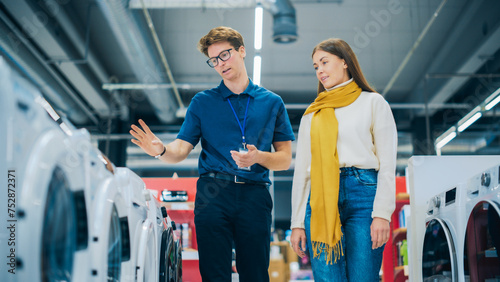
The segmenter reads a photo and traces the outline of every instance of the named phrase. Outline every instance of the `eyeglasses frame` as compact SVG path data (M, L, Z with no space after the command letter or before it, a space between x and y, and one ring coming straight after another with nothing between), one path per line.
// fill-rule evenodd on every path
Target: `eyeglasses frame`
M213 57L209 58L206 62L211 68L215 68L219 63L219 60L224 61L222 62L229 60L231 57L231 52L229 52L235 48L229 48L231 49L224 50L220 52L218 56ZM220 55L228 50L229 56L226 60L225 60L220 57ZM217 59L217 63L216 64L212 66L210 63L211 59L212 61L213 59Z

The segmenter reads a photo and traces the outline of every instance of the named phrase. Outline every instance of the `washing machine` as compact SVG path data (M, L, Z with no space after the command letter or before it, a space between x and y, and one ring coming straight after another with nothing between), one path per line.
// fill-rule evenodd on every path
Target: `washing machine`
M119 188L119 182L115 175L116 168L101 152L90 144L90 136L86 130L82 129L73 133L71 140L75 148L79 148L84 160L84 171L85 183L89 205L89 259L86 265L81 267L90 273L90 277L87 281L121 281L122 265L123 262L130 260L130 233L127 215L127 204Z
M426 215L426 223L424 239L422 249L422 275L423 281L464 281L463 268L463 248L464 234L463 236L464 224L462 218L464 218L463 200L466 189L466 184L459 184L429 199Z
M156 251L156 264L158 268L158 281L163 282L174 282L176 275L175 258L176 254L173 230L170 219L165 208L161 206L157 199L153 196L156 192L149 191L150 197L148 202L149 206L148 213L148 217L154 224L154 230L155 238L158 247Z
M150 194L145 188L145 184L137 175L127 168L118 167L116 169L115 176L118 182L118 186L124 198L127 208L127 215L130 237L130 259L122 263L122 281L155 281L154 256L155 243L154 236L154 227L152 223L148 218L148 206L147 201L150 200Z
M131 254L130 260L122 264L122 281L180 281L175 278L177 268L176 261L177 249L175 249L174 236L172 230L172 223L164 207L161 207L151 191L145 189L145 184L140 177L127 168L118 167L114 176L118 179L120 191L127 205L127 214L130 230Z
M11 247L15 250L14 279L7 278L7 281L69 281L75 277L75 270L83 257L75 255L87 249L88 245L88 225L83 180L83 163L68 142L67 136L38 102L44 101L37 89L9 69L5 62L0 60L0 84L2 88L0 108L10 111L6 127L6 133L3 138L6 148L6 162L9 169L9 179L14 179L12 189L12 205L9 211L9 224L15 235Z
M465 208L466 214L466 225L464 251L465 262L464 263L464 274L472 281L500 281L500 183L500 163L471 178L468 183Z

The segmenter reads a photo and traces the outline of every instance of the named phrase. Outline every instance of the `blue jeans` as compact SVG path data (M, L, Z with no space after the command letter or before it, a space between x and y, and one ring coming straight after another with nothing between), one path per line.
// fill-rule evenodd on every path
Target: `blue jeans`
M379 273L381 266L384 246L373 250L371 241L370 228L372 221L371 215L377 186L377 171L373 169L361 169L350 167L348 168L341 168L338 205L342 227L343 238L341 242L344 255L336 263L326 264L324 252L317 258L313 258L310 231L311 209L308 199L305 220L305 228L307 239L307 246L311 260L312 268L315 282L352 281L379 281Z

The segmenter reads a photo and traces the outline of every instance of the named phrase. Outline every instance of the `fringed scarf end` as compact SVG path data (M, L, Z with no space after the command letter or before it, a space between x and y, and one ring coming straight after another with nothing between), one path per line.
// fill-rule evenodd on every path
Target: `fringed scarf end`
M338 263L337 262L337 260L341 258L340 257L344 256L343 250L341 242L342 242L342 237L340 240L336 242L333 246L327 244L327 243L315 241L312 242L313 256L313 258L319 258L321 255L321 253L325 253L326 264Z

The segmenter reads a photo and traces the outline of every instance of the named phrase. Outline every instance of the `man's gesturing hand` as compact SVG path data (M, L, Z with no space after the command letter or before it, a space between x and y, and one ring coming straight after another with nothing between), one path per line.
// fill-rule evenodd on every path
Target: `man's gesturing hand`
M162 142L150 129L142 119L139 119L139 123L142 129L132 123L130 133L135 139L131 139L131 142L135 144L145 151L144 152L151 156L156 156L162 153L164 149L164 146Z

